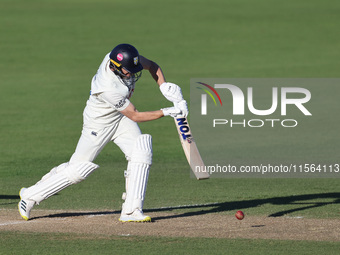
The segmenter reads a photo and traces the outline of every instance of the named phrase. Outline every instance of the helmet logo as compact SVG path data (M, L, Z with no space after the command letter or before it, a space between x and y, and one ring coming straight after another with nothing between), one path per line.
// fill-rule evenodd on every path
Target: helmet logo
M117 53L117 59L118 61L122 61L124 57L123 58L123 54L119 53L118 55Z
M137 65L138 63L138 56L134 58L134 64Z

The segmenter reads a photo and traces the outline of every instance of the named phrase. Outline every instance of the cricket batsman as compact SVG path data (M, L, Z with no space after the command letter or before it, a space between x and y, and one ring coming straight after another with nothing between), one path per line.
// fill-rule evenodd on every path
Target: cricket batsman
M187 116L188 112L187 104L178 85L167 82L159 65L152 61L140 55L135 47L129 44L119 44L109 53L105 56L91 82L91 92L83 113L83 129L75 151L69 161L53 168L34 185L20 190L20 201L18 205L19 212L23 219L29 220L32 207L69 186L83 181L95 170L100 166L92 163L107 143L112 141L120 148L125 155L127 162L127 168L124 172L125 180L125 191L123 195L124 202L119 220L123 222L148 222L152 219L143 213L143 205L147 185L149 170L152 163L152 137L148 134L142 134L137 123L159 119L164 116L176 117L181 116ZM139 112L130 100L135 88L135 84L141 76L143 68L148 71L159 86L161 92L174 106L152 111Z

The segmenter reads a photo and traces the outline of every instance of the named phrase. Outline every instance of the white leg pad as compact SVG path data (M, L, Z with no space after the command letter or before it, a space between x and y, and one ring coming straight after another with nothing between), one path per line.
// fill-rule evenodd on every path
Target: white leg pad
M62 165L57 166L50 170L50 172L44 175L38 183L42 182L47 179L59 172L63 170L67 167L69 163L67 162L65 163L60 164Z
M129 177L129 183L124 204L123 205L123 214L128 214L132 213L135 209L139 209L142 210L145 196L148 177L150 165L138 163L132 163L131 175Z
M150 165L152 164L152 139L151 135L147 134L143 134L138 137L134 145L131 156L131 162L138 163L144 163Z
M70 181L74 184L78 183L84 180L95 170L99 167L99 166L91 162L80 162L82 163L77 163L69 164L69 167L64 169L63 173L68 179Z
M34 201L38 204L42 201L55 194L67 187L71 185L79 182L83 180L89 176L93 171L99 167L99 166L91 162L82 162L71 164L65 163L55 168L54 168L37 183L34 185L26 189L22 195L21 193L22 199L29 199Z
M126 194L125 201L123 207L122 214L128 214L132 213L136 209L142 210L145 196L150 166L152 162L152 136L144 134L146 135L140 135L137 140L133 149L131 160L128 165L128 175L126 189Z

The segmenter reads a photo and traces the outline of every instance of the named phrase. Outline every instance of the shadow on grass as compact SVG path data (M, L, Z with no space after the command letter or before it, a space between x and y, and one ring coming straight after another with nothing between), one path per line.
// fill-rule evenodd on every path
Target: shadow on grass
M154 221L165 219L187 217L198 215L202 215L219 212L228 211L232 211L257 207L265 204L280 205L298 205L295 209L281 211L268 215L268 217L278 217L286 215L286 214L310 209L325 206L331 204L340 204L340 193L323 193L319 194L309 194L303 195L282 197L278 197L263 199L259 199L239 201L224 202L220 203L215 203L199 205L193 205L173 207L154 209L144 210L144 212L170 211L178 209L201 209L180 214L165 216L157 217L153 217ZM310 200L314 200L317 199L335 199L330 202L319 202L307 201Z
M44 216L34 217L29 220L48 218L66 218L71 217L90 216L94 216L109 215L120 214L120 211L106 211L96 212L90 211L92 212L72 212L62 213L52 214Z
M3 200L19 200L20 198L20 196L16 195L0 195L0 201ZM0 203L0 207L2 205L17 204L19 202L17 201L13 202Z
M238 201L232 201L217 203L199 204L168 207L144 209L144 213L153 212L167 212L186 209L194 209L189 212L179 213L175 215L170 215L157 217L153 217L153 221L166 219L188 217L192 216L209 214L218 212L231 211L253 208L266 204L279 205L296 205L296 208L287 210L279 211L267 216L270 217L279 217L294 212L308 210L313 208L322 207L331 204L340 204L340 192L336 193L330 193L310 194L293 196L279 197ZM67 217L90 216L109 215L120 214L120 211L105 211L95 212L72 212L52 214L33 218L31 219L50 218L55 218L59 217L63 218ZM0 195L0 200L20 199L20 196L8 195ZM315 202L316 199L333 199L333 201L327 202Z

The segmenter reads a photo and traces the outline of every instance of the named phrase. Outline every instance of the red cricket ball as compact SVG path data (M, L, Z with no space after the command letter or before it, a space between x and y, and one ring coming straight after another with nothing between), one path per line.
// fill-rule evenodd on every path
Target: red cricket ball
M243 212L239 210L239 212L238 210L235 214L235 216L238 220L242 220L244 217L244 213Z

